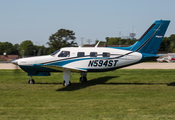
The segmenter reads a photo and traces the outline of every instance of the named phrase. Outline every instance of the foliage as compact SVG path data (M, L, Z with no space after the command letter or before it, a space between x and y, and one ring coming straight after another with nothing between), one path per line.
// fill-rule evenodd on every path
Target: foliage
M112 37L107 40L107 42L108 40L107 45L115 45L120 44L120 38L118 37L114 37L116 38Z
M75 34L73 31L64 29L61 29L56 32L49 37L49 42L46 43L50 46L47 48L44 46L40 46L34 45L32 41L31 40L27 40L23 41L20 45L18 44L13 44L9 42L0 42L0 55L3 55L4 51L8 55L33 56L42 55L46 55L50 54L55 51L63 47L77 46L77 44L75 41ZM121 45L127 44L125 45L130 45L134 44L137 40L138 39L122 39L119 37L106 37L106 41L102 41L101 40L100 45L117 45L121 43ZM168 37L164 37L159 49L159 51L171 51L175 53L175 34L173 34ZM95 44L99 41L97 40L96 39Z
M7 42L0 42L0 54L3 55L4 53L4 52L8 55L17 55L24 56L22 55L27 56L31 56L44 55L51 54L48 52L50 48L46 48L45 46L41 46L33 45L33 42L30 40L26 40L24 41L19 45L20 44L16 44L12 45L14 44Z
M0 53L2 56L4 52L5 53L8 55L10 54L13 55L17 54L17 50L15 46L13 46L13 44L9 42L0 42Z
M170 51L172 51L175 47L175 34L173 34L169 37L170 45Z
M106 45L106 42L104 41L100 41L99 46L100 45ZM95 46L99 41L99 40L96 40L95 42Z
M78 80L80 76L78 73L72 73L72 85L67 87L62 87L62 73L52 73L52 76L48 77L33 77L37 83L34 85L27 84L28 78L27 74L20 69L18 74L13 74L14 70L0 70L0 77L1 75L0 84L0 88L1 94L0 101L0 119L3 120L61 120L160 120L175 119L175 106L174 102L175 98L174 82L175 78L174 74L175 70L124 70L120 69L120 70L102 73L88 73L88 81L85 83L79 83Z
M159 51L171 51L175 52L175 34L171 34L173 35L170 35L170 37L164 37L160 46ZM103 44L112 45L119 45L121 43L122 45L126 44L131 45L133 44L138 40L136 39L135 38L131 40L132 39L122 39L120 37L106 37L106 42L103 42ZM120 38L121 40L120 42Z
M14 47L15 52L16 50L16 55L19 55L19 44L15 44Z
M50 46L51 51L53 52L63 47L77 46L77 43L75 41L76 37L74 36L75 34L73 31L64 29L61 29L59 30L55 33L50 36L49 38L49 42L46 43Z
M175 47L175 34L173 34L169 37L164 37L159 49L159 51L175 51L173 50Z
M164 37L160 46L159 51L169 51L170 49L170 48L166 46L170 46L170 42L168 37Z
M123 39L119 37L106 37L106 44L109 45L131 45L133 44L138 40L134 38L135 39Z
M19 47L19 51L22 56L29 56L34 55L34 46L32 41L30 40L26 40L22 42Z
M48 54L47 49L46 47L42 46L35 46L35 49L37 54L35 54L35 56L38 55L36 56L47 55Z

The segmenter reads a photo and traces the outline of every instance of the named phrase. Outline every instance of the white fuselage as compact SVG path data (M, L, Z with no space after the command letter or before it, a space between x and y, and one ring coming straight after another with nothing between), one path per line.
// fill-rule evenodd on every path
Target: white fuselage
M49 65L54 66L77 70L90 72L94 70L95 71L106 71L118 68L119 67L125 66L139 62L142 58L142 54L137 52L133 52L131 51L118 49L114 48L102 47L77 47L66 47L68 48L63 48L58 52L53 55L41 56L37 57L23 58L18 60L18 65L21 66L32 66L35 64L41 64L49 66Z

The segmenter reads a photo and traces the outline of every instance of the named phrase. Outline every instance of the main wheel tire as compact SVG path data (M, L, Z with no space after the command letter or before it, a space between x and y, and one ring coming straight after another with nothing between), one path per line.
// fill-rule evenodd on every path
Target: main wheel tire
M80 80L78 80L82 83L83 82L87 82L87 78L85 77L80 77Z
M29 79L28 84L35 84L35 82L32 78L32 80L30 80Z
M63 86L71 86L71 82L70 80L68 85L65 84L65 79L63 82Z

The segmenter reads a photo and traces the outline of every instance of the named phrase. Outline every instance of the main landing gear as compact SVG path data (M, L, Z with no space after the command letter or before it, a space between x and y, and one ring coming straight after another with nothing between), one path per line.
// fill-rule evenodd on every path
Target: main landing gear
M30 78L28 82L28 84L35 84L35 82L32 78L32 76L30 76Z
M69 82L71 74L71 70L69 69L64 68L63 71L63 77L64 81L63 82L63 86L70 86L71 84L70 80Z
M63 77L64 81L63 82L63 86L70 86L71 84L70 80L69 82L71 74L71 70L70 69L66 69L66 67L63 71ZM86 79L87 73L85 72L81 72L80 74L81 76L79 80L82 84L82 82L87 82L87 77Z
M69 69L64 68L63 73L63 77L64 81L63 82L63 86L70 86L71 85L70 78L71 74L71 70ZM87 74L86 72L81 72L80 74L81 76L79 80L81 83L86 82L87 82L87 76L86 78ZM35 84L35 82L32 78L32 76L30 76L30 78L28 82L28 84Z
M82 82L87 82L87 77L86 79L87 73L85 72L81 72L80 74L81 76L79 80L82 84Z
M63 82L63 86L70 86L71 84L71 82L69 81L71 73L71 70L69 69L64 69L63 73L63 77L64 81ZM81 72L80 74L81 76L79 80L81 83L86 82L87 82L87 76L86 78L87 74L86 72Z
M71 82L70 80L68 85L67 85L65 79L63 82L63 86L67 86L71 86Z

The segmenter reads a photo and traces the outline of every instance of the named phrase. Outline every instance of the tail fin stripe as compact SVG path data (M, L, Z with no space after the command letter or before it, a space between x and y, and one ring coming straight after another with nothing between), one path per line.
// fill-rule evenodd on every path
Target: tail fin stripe
M150 30L154 27L155 23L153 23L147 30L139 39L138 41L140 41Z
M135 51L137 52L138 51L147 44L150 40L155 34L159 29L161 27L161 23L160 25L150 37ZM151 25L153 26L148 29L150 30L150 28L151 28L155 25ZM143 37L144 37L144 36L143 35ZM142 38L142 37L141 36L141 38Z

